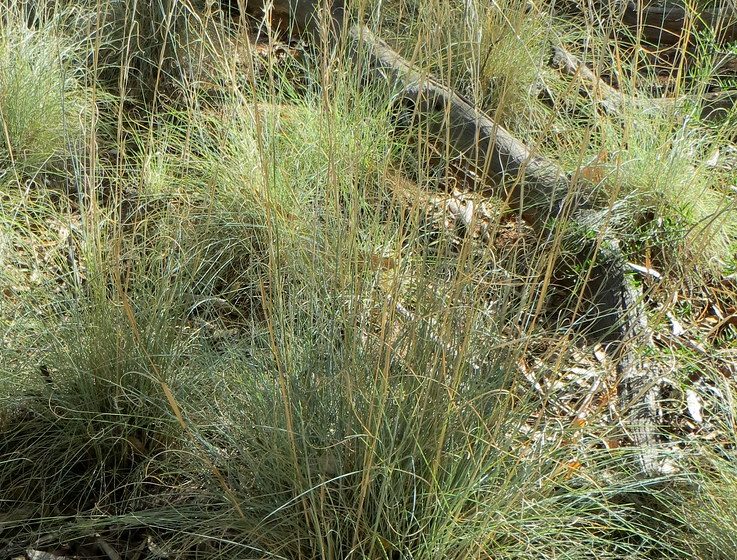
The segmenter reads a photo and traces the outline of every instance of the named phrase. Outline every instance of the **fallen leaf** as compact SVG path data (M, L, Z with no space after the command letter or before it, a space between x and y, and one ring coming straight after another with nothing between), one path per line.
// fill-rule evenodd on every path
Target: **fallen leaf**
M686 389L686 397L688 410L692 418L699 424L703 423L703 417L701 412L702 408L701 399L697 393L691 389Z
M667 312L666 315L671 322L672 334L677 337L682 336L686 332L684 327L680 323L671 312Z
M644 266L629 262L626 264L633 270L639 273L644 275L649 276L657 280L662 280L662 275L657 270Z

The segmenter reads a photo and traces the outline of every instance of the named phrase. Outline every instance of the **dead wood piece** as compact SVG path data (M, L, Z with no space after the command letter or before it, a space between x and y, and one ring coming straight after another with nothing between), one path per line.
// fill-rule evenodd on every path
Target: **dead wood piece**
M575 218L580 207L575 200L568 200L572 185L569 176L555 163L537 154L461 96L418 69L365 27L356 26L350 32L359 62L367 58L369 76L388 85L395 91L398 101L426 124L429 135L443 142L454 154L462 154L482 177L492 185L502 188L511 207L532 217L533 224L540 229L547 229L550 217L560 217L567 208ZM589 242L582 250L582 257L595 263L587 288L590 296L583 322L588 332L609 343L608 350L618 360L621 378L620 397L629 411L627 419L633 443L642 447L641 464L645 476L663 474L657 455L657 448L660 442L657 426L661 416L656 382L650 378L651 370L638 368L639 362L630 342L635 338L646 336L647 324L644 311L633 296L625 273L626 263L615 241L607 239L603 243ZM642 394L635 394L634 389L642 390Z
M638 449L638 456L641 471L653 477L673 474L678 470L674 460L666 449L667 439L662 432L663 414L661 405L665 383L660 366L635 353L624 351L617 362L617 369L619 376L618 395L626 421L624 427L627 436ZM628 325L630 336L647 339L648 344L652 346L652 335L647 326L640 318L645 316L642 307L642 291L634 287L633 283L628 283L624 297L625 301L629 303L630 317Z
M647 112L679 109L688 104L695 103L701 105L700 118L707 121L716 121L727 116L732 109L737 105L737 91L732 90L708 93L700 99L693 96L687 96L676 98L649 98L637 97L625 94L608 84L598 76L581 60L561 46L554 46L552 64L568 75L580 78L591 92L591 97L598 100L603 108L610 115L620 115L624 107L632 107Z
M665 48L692 43L697 31L709 30L713 35L717 43L724 44L737 40L737 5L733 2L721 2L715 1L696 3L685 0L590 0L584 3L565 0L556 4L556 11L563 15L578 13L590 21L614 19L622 22L629 31L647 43Z
M625 107L635 107L645 111L660 110L673 106L673 99L640 98L625 94L604 81L581 60L561 46L554 46L552 64L568 75L576 77L582 80L591 93L593 99L598 100L603 109L609 114L616 115L620 114Z
M663 415L661 404L662 400L663 380L657 365L648 361L630 347L630 343L638 341L644 345L652 345L652 333L648 325L644 308L642 291L624 274L628 266L614 241L607 241L600 250L586 290L590 293L601 292L601 296L592 298L602 307L603 321L613 321L610 332L616 333L616 338L609 335L607 351L614 356L619 380L617 388L621 412L624 418L623 427L628 438L638 449L638 458L641 471L648 476L657 477L675 472L675 464L661 451L666 442L661 430ZM611 313L610 306L618 306L622 313L618 316ZM598 326L606 326L600 321Z
M708 29L713 33L718 43L728 43L737 40L737 13L733 4L721 3L699 9L692 9L690 4L680 0L657 0L649 2L630 0L626 4L623 15L623 23L639 34L648 42L661 46L672 46L693 38L694 32Z
M602 106L608 113L618 113L620 110L625 100L623 94L610 85L605 82L600 78L579 59L569 52L560 46L553 46L554 52L552 63L553 65L559 68L568 75L578 77L587 84L588 87L592 89L594 98L599 98Z
M532 222L541 224L551 217L560 214L570 190L570 180L564 171L555 163L535 153L510 133L449 88L439 83L415 67L365 27L354 27L351 33L358 53L365 53L368 57L371 73L397 90L397 103L417 117L421 117L428 133L451 148L454 153L462 155L476 172L483 176L489 184L503 188L503 194L512 208L521 209Z
M727 91L715 92L707 94L703 101L700 115L703 120L712 121L721 119L730 114L737 105L737 90L729 90Z

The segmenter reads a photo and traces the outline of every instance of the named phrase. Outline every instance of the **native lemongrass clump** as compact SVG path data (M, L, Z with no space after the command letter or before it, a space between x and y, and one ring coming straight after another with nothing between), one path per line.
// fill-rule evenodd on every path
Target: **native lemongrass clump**
M29 176L57 167L67 159L81 138L88 105L74 66L79 47L71 43L57 33L52 23L36 28L29 27L17 14L8 13L0 29L0 120L2 127L0 134L0 163L13 167L20 175Z

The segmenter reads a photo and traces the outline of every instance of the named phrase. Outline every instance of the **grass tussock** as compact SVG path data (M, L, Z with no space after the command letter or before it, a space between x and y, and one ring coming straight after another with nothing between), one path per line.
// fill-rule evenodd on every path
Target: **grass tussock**
M569 171L588 200L590 223L555 222L536 229L487 192L469 192L477 179L419 127L402 128L393 93L358 75L350 51L319 52L268 33L268 21L260 21L260 43L213 5L192 3L46 2L0 8L0 163L0 289L5 297L0 313L0 555L16 557L32 549L83 557L110 545L126 558L137 553L182 558L462 559L471 558L732 558L735 547L735 479L729 360L734 358L733 307L737 292L724 274L736 244L732 166L713 153L730 153L729 121L702 122L697 100L653 112L631 99L647 96L655 74L639 73L624 38L607 48L611 30L543 6L515 3L395 1L352 6L416 63L469 98L532 147ZM577 262L576 248L605 233L616 236L631 263L659 269L663 282L639 278L658 345L647 346L641 358L664 373L671 395L658 434L679 468L658 477L644 476L617 397L618 370L602 346L589 345L553 303L561 291L585 314L584 264L558 278L555 262ZM593 93L549 64L550 47L563 43L617 77L626 101L617 114L602 110ZM690 91L692 71L678 73L671 91ZM684 322L690 338L672 334Z
M0 113L2 121L2 133L0 137L0 159L6 168L11 167L19 176L27 177L62 166L83 136L83 127L89 107L88 96L80 80L79 71L73 66L81 47L58 33L51 23L38 28L30 28L16 13L3 13L3 25L0 34Z

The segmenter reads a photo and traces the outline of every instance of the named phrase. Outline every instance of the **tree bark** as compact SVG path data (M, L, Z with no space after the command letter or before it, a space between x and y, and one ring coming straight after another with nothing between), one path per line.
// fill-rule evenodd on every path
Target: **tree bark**
M695 31L711 30L718 44L722 44L737 41L737 12L734 4L715 2L710 6L699 9L690 9L683 0L652 0L640 1L630 0L625 3L622 22L647 41L660 46L670 46L692 39ZM683 33L688 32L688 37Z

